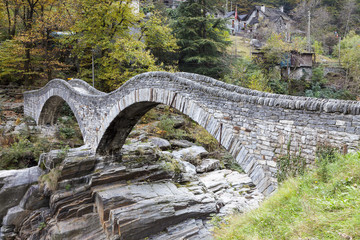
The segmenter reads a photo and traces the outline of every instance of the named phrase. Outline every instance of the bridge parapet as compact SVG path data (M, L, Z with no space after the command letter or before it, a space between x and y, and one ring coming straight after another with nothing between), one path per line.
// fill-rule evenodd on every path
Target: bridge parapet
M67 102L77 118L85 143L100 154L116 154L123 145L128 134L143 114L158 104L165 104L175 108L191 118L202 126L220 142L233 156L240 165L249 175L260 190L267 194L271 193L276 187L276 163L278 156L287 154L287 146L290 145L290 154L301 154L310 163L314 161L316 148L320 145L328 145L345 148L349 150L357 150L359 145L360 127L360 103L355 101L328 100L289 96L265 93L227 84L205 76L187 73L150 72L138 75L126 82L122 87L108 94L96 90L81 80L74 80L67 82L63 80L52 80L42 89L25 93L24 106L25 114L34 118L38 124L53 124L56 120L56 110L62 101Z

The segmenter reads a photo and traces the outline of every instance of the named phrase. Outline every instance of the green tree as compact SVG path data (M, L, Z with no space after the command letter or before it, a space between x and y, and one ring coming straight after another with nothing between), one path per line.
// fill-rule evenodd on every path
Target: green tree
M163 64L166 69L172 69L177 63L175 54L178 49L175 37L172 34L172 29L168 25L167 18L161 15L162 13L158 11L154 11L151 15L147 20L141 22L141 39L143 39L146 45L146 49L150 51L152 55L156 58L156 64L159 65Z
M344 87L353 93L360 94L360 35L358 35L352 30L340 43L341 54L340 58L342 66L346 69L346 76L344 84ZM334 55L337 56L338 52L334 50Z
M212 1L198 0L190 0L180 4L177 10L175 20L173 26L176 38L178 39L178 44L180 48L179 61L179 69L182 71L192 72L218 78L222 77L227 70L226 52L226 48L230 43L228 30L227 32L224 19L215 19L211 14Z
M244 57L238 57L232 64L230 70L231 70L222 80L228 83L237 85L255 90L263 91L268 92L273 92L269 85L268 76L264 74L264 73L260 67L252 62L250 58ZM276 76L272 76L273 78Z

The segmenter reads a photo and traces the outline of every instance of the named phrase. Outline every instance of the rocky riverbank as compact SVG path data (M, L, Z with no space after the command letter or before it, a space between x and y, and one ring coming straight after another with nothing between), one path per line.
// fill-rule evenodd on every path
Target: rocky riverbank
M169 141L159 138L151 138L142 143L138 138L130 141L118 156L99 157L92 154L84 147L69 150L65 155L60 149L41 155L39 166L20 170L0 171L0 197L1 207L0 212L2 220L1 234L4 239L147 239L211 239L211 222L235 211L242 212L258 206L263 197L255 188L249 177L236 171L221 168L220 160L209 158L209 154L204 148L184 140ZM198 162L197 166L193 165L194 162Z
M212 147L214 152L209 152L199 145L194 136L199 136L211 143L204 134L193 129L188 130L187 140L174 139L170 140L154 136L159 132L166 135L175 134L185 135L184 126L192 124L182 116L167 112L167 116L164 121L160 121L163 114L153 112L144 117L145 124L131 132L120 153L115 156L98 156L93 154L85 146L78 148L54 150L40 156L37 166L33 166L37 161L33 159L29 168L14 170L0 170L0 239L158 239L211 239L211 228L225 216L235 212L242 212L257 207L263 199L263 195L257 191L251 180L246 174L227 168L228 164L222 157L221 149ZM74 124L74 117L70 118L66 116L59 119L60 125L37 127L31 120L22 118L21 111L16 110L22 103L9 103L6 107L7 114L0 125L3 143L10 145L9 139L23 144L27 147L27 138L47 138L51 148L62 146L59 139L54 136ZM32 146L22 154L27 157L27 151L37 148ZM163 111L164 107L160 106L156 111ZM164 123L168 124L162 128L158 126Z

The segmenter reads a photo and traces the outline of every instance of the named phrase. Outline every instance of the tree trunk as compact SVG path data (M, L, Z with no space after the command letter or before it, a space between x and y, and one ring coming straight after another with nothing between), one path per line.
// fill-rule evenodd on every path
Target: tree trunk
M28 85L32 85L34 80L30 73L32 71L31 66L31 50L33 46L33 44L29 38L24 44L25 48L25 57L24 68L25 72L24 79L26 84ZM27 7L24 6L24 17L23 21L24 21L25 32L31 31L32 27L33 16L35 9L35 5L37 1L34 3L29 0L28 0L29 6Z
M19 8L17 5L14 11L13 22L13 24L12 29L10 35L10 36L14 37L12 36L15 36L16 32L17 18L19 12Z
M6 11L7 11L8 25L8 34L10 37L11 29L11 18L9 8L8 1L5 1Z
M29 85L28 86L32 84L32 79L29 73L30 73L31 55L31 51L30 47L31 47L29 43L27 42L24 44L25 48L25 53L24 70L25 70L24 79L25 84Z

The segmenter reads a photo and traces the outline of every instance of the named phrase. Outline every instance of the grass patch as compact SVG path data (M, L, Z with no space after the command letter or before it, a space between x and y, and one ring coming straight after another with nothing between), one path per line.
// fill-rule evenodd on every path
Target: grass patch
M246 38L238 36L230 36L232 43L228 48L227 50L229 54L235 55L235 50L237 56L243 56L250 57L251 55L250 53L252 49L250 45L250 40Z
M192 122L191 127L188 128L187 131L191 138L195 139L196 144L197 144L204 147L206 150L210 152L215 151L219 149L219 142L209 133L201 126L197 124L194 122Z
M58 179L60 178L61 174L60 170L56 168L52 168L49 173L41 175L38 180L38 181L40 188L40 189L44 189L45 185L49 190L54 191L57 189L58 185Z
M307 172L302 176L287 179L272 196L265 201L260 208L242 215L233 215L226 223L215 229L215 235L217 239L321 239L360 239L360 152L342 156L338 154L335 155L336 160L327 163L327 177L324 181L320 168Z

